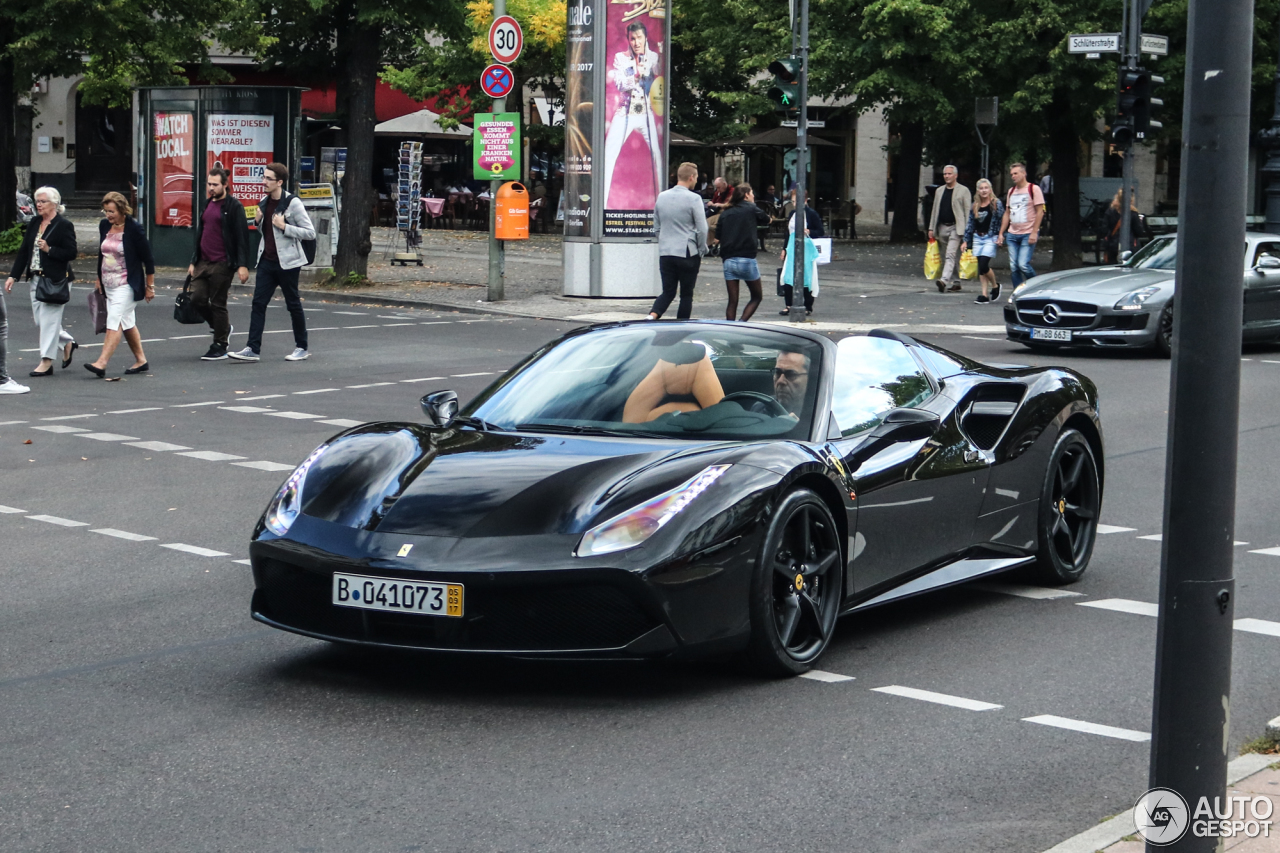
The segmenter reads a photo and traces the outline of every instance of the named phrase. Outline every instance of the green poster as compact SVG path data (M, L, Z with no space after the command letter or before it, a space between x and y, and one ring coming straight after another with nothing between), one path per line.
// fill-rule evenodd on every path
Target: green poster
M490 114L480 113L474 115L473 148L473 178L483 180L518 180L521 176L521 142L519 113L508 113Z

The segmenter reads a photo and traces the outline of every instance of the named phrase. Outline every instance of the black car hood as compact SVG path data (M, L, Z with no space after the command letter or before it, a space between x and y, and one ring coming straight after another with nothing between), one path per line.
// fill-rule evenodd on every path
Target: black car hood
M663 440L459 430L433 431L411 424L383 424L346 438L364 443L351 460L338 461L335 471L320 470L308 475L305 513L326 520L385 533L464 538L583 532L595 516L606 515L687 479L710 462L706 450L726 445ZM312 494L312 477L319 493Z

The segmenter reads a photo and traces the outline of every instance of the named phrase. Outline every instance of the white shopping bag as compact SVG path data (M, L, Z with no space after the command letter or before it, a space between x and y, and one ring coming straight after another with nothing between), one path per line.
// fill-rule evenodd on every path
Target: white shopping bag
M813 243L818 251L818 255L816 263L820 265L829 264L832 259L832 239L827 237L821 237L819 238L811 238Z

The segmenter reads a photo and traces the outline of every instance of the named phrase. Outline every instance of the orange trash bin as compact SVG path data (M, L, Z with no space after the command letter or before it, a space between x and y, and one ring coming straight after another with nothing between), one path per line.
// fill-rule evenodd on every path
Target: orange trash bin
M503 240L527 240L529 236L529 196L525 187L517 182L506 182L499 187L495 200L495 238Z

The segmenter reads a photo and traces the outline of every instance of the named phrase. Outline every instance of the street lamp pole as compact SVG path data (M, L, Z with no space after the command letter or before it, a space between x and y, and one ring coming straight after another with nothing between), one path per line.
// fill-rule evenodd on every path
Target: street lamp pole
M1260 170L1267 180L1265 216L1267 233L1280 233L1280 65L1278 65L1275 77L1275 90L1273 115L1267 127L1261 130L1258 135L1258 143L1269 151L1269 156L1265 164Z
M1132 243L1130 208L1132 203L1136 148L1138 143L1135 138L1128 150L1124 152L1120 222L1119 247L1117 253L1130 250ZM1125 19L1126 47L1125 61L1121 68L1131 70L1137 68L1137 61L1139 57L1142 10L1139 0L1127 0Z
M496 237L496 217L497 197L502 181L493 179L489 182L488 275L487 302L504 301L505 265L505 243ZM493 0L494 19L506 15L506 0ZM494 98L492 109L495 114L506 112L506 97ZM520 93L515 93L517 107L520 102Z
M809 52L809 0L800 0L800 30L798 52L800 61L799 80L799 113L797 122L796 195L794 257L790 260L794 263L792 301L789 319L793 322L807 322L804 296L806 265L805 253L808 157L807 131L808 127L807 107L808 99Z

